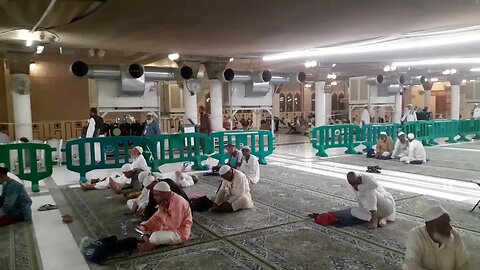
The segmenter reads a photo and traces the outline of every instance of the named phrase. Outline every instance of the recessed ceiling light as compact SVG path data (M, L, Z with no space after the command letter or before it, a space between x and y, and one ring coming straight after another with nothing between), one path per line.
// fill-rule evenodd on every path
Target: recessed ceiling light
M438 78L434 77L435 78L431 78L430 81L433 82L437 82L440 80Z
M168 59L172 61L178 60L180 56L178 53L172 53L168 55Z
M229 62L233 62L234 60L234 58L232 56L229 60Z
M480 68L471 68L470 71L473 72L480 72Z
M397 62L395 62L392 64L398 67L411 66L426 66L431 65L452 64L473 64L480 63L480 58L447 58L445 59L430 59L415 61Z

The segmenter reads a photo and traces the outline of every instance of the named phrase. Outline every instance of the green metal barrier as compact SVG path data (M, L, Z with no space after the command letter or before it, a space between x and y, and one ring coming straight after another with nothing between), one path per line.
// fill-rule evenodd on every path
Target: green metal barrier
M85 182L86 180L86 173L93 170L98 169L120 168L124 164L130 162L130 152L129 150L135 146L142 146L144 150L143 154L150 168L154 165L151 156L155 151L152 146L151 141L144 137L136 136L119 136L117 137L103 137L85 138L67 141L65 149L66 157L66 165L69 170L80 174L80 181ZM95 147L99 147L100 151L100 156L95 159ZM78 153L76 160L75 157L75 153Z
M170 163L190 161L195 164L191 168L198 170L202 169L201 162L208 158L208 154L212 153L212 151L209 147L209 139L208 135L201 133L181 133L177 134L164 134L147 137L155 147L153 147L153 159L154 167L158 169L159 166ZM203 145L208 148L202 148Z
M367 124L362 126L363 138L364 142L363 143L366 147L366 149L372 149L373 146L376 145L380 137L380 132L386 132L389 137L395 142L397 135L401 130L401 125L396 123L387 123L383 124Z
M330 148L337 148L346 147L347 149L345 153L348 154L356 154L355 147L364 142L364 135L361 128L359 126L351 124L346 125L327 125L313 128L311 131L311 143L314 148L318 150L316 155L323 157L328 157L328 154L324 151Z
M459 141L468 141L470 140L465 137L468 135L474 135L473 139L480 139L480 119L470 118L472 119L463 119L458 121L459 123L459 132L460 137Z
M259 158L259 164L267 164L266 157L272 154L275 148L274 145L274 138L271 131L263 130L251 130L249 131L227 131L215 132L210 135L209 146L213 153L212 157L219 160L220 164L224 164L225 160L228 158L228 154L224 148L227 144L233 144L239 149L243 146L247 145L251 147L251 153Z
M420 141L421 141L424 146L431 146L436 144L437 143L432 140L431 139L431 134L433 134L433 121L417 121L413 122L407 122L402 125L402 129L405 134L413 133L414 134L416 139Z
M432 121L429 121L432 126L431 131L429 135L429 140L428 140L430 145L435 145L439 144L435 141L435 139L448 137L448 141L447 139L446 142L451 143L456 143L455 137L459 134L459 122L456 120L436 120Z
M5 167L8 168L21 179L29 181L32 183L31 191L35 192L40 192L39 181L51 176L53 170L52 149L48 144L30 143L12 143L10 144L0 145L0 164ZM37 164L39 160L43 164Z

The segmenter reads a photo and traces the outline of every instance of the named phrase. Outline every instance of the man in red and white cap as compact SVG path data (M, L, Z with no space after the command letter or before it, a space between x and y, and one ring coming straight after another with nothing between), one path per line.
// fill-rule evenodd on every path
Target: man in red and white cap
M456 230L451 227L449 214L442 206L434 206L426 211L424 214L425 225L421 225L413 229L409 232L406 244L405 262L403 266L404 270L434 269L439 270L460 270L473 269L469 263L469 257L465 248L462 237Z
M227 165L224 165L220 168L219 173L223 180L222 184L214 200L215 205L212 209L212 211L217 212L232 212L237 211L243 209L253 208L254 206L251 196L250 191L249 185L249 181L246 175L242 172L238 170L234 169Z

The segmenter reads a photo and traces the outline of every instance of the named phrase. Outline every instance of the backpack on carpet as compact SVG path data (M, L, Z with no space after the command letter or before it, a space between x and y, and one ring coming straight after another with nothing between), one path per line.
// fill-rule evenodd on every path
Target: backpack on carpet
M209 210L213 205L215 203L211 200L205 195L205 196L200 197L191 201L191 210L197 212L201 212Z

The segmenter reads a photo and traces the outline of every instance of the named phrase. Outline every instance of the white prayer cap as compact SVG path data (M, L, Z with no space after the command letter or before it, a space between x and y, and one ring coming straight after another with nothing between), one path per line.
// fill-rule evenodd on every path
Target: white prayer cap
M151 172L147 171L143 171L139 173L138 178L139 182L142 183L143 183L146 178L149 174Z
M128 163L124 164L121 168L121 170L123 173L126 172L132 171L134 169L132 164Z
M408 139L413 140L415 137L413 133L409 133L407 136Z
M151 183L155 181L155 177L153 175L149 175L144 179L143 184L143 186L146 187L150 185Z
M170 187L166 182L162 181L162 182L157 183L154 187L153 189L157 191L168 192L172 191L171 190Z
M426 222L434 220L440 217L445 214L449 214L448 213L442 206L435 206L431 208L424 212L424 219Z
M219 170L219 175L221 175L221 176L225 174L231 170L231 167L227 165L223 165Z
M251 150L250 146L246 145L247 146L244 146L240 149L243 150L247 150L251 151Z
M143 152L143 148L141 146L137 146L133 148L136 149L141 155Z
M398 133L397 137L402 136L400 135L405 135L405 133L403 132L399 132L401 133Z
M147 115L153 115L153 113L152 112L148 112Z
M412 104L408 104L407 107L413 107L413 105Z
M383 135L387 136L387 133L383 131L379 133L381 134L379 135Z

